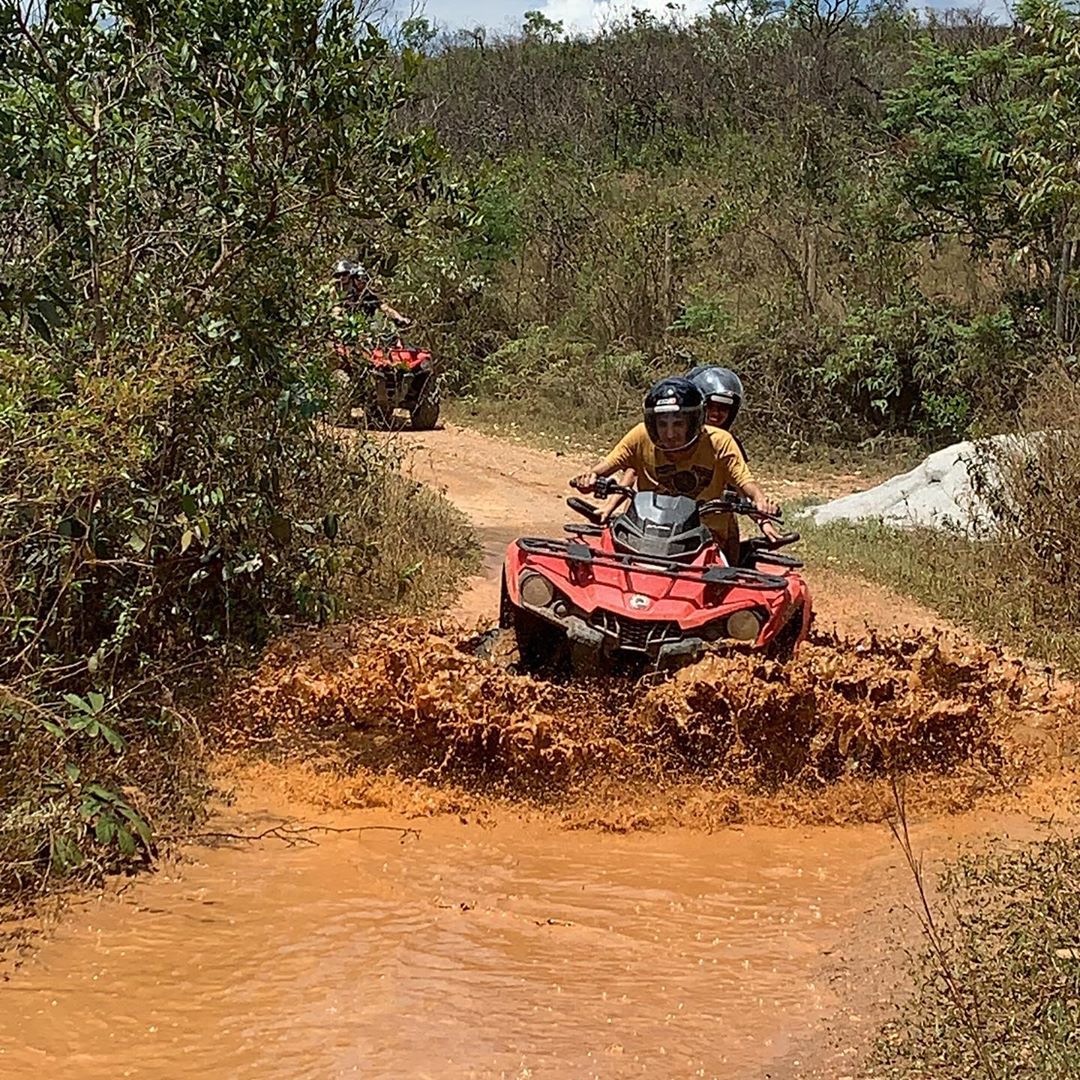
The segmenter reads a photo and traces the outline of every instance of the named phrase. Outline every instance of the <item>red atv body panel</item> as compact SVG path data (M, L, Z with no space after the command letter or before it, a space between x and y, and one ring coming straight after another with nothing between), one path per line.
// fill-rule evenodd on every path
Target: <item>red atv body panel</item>
M375 368L394 368L408 370L413 370L431 362L432 354L429 350L402 346L398 346L387 349L375 348L366 354L369 361Z
M353 346L340 342L335 342L333 346L335 354L343 360L348 361L355 355L362 358L375 368L384 369L390 368L411 371L431 363L433 356L430 350L399 345L386 349L379 347L371 349L364 349L359 346Z
M432 352L428 349L406 346L400 343L391 347L364 348L360 345L348 345L339 342L334 344L334 350L347 374L366 389L365 407L368 403L387 414L400 407L412 412L426 400L437 399L438 376ZM430 426L434 426L434 418L430 418Z
M754 608L763 622L753 647L766 649L795 617L800 619L795 646L807 637L811 618L811 597L805 581L792 566L770 563L764 554L756 560L758 587L723 582L727 563L717 545L709 545L693 558L684 561L650 560L617 552L606 527L599 536L580 536L567 541L515 540L507 546L504 567L506 599L513 607L529 611L557 625L558 598L547 611L525 603L521 596L520 579L527 570L539 573L553 585L567 612L604 631L612 647L652 652L659 643L698 638L708 641L725 640L724 626L731 613ZM772 581L769 588L760 587L761 581Z

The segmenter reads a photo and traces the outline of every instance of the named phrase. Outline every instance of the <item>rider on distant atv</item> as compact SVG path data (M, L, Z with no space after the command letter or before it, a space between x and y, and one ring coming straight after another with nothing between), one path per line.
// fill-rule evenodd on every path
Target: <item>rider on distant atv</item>
M732 486L743 493L761 511L774 515L779 509L754 480L731 433L719 427L705 427L705 401L700 389L684 377L669 377L653 385L644 401L644 423L635 426L592 471L573 478L571 485L588 494L598 479L625 469L634 469L639 490L689 496L700 502L721 497ZM738 560L739 534L735 516L729 513L711 515L703 522L711 529L730 564Z
M387 318L394 326L403 328L411 325L411 321L382 300L372 287L368 271L359 265L343 259L334 264L333 273L339 297L339 303L335 310L336 315L358 313L369 319L381 314Z

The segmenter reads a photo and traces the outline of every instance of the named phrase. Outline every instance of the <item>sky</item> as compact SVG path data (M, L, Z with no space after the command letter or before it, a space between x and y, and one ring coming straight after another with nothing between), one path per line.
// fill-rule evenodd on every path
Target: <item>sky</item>
M427 16L442 28L450 30L484 25L492 30L515 30L520 27L526 10L541 10L549 19L562 22L567 31L590 32L619 12L626 12L634 7L667 14L667 0L424 0L422 5ZM919 0L912 6L939 8L975 6L975 0ZM708 8L710 0L680 0L687 13L693 15ZM987 15L1004 11L1004 0L984 0L982 6Z
M518 0L426 0L424 7L427 15L440 26L451 29L484 25L493 30L519 29L526 10L539 10L554 21L561 21L567 30L587 32L596 28L606 15L619 10L619 0ZM636 0L621 7L628 12L633 6L666 14L666 0ZM708 0L685 0L687 10L691 15L708 8Z

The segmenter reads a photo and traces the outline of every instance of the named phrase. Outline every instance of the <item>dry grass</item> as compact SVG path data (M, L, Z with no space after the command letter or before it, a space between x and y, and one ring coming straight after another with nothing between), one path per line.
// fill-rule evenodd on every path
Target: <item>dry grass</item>
M959 625L1073 674L1080 673L1080 427L1080 387L1075 378L1058 369L1037 386L1025 411L1025 429L1038 433L1029 439L986 449L982 459L982 492L994 510L997 531L992 539L978 542L932 529L898 530L874 523L815 525L807 519L800 519L804 555L809 561L854 571L915 598Z
M866 1074L876 1080L914 1080L932 1076L937 1080L1064 1080L1080 1076L1080 1042L1077 1035L1080 1004L1080 840L1057 837L1013 851L998 851L964 857L946 869L940 883L940 899L932 916L933 933L923 952L913 958L914 993L883 1032Z

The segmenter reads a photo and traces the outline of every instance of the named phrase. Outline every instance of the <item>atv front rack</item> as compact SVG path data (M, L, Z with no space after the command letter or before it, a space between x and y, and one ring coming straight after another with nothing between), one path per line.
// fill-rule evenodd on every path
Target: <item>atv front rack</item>
M542 538L521 538L516 541L518 549L527 555L552 556L563 559L572 564L605 567L629 572L653 574L670 578L723 587L738 587L767 591L787 588L786 578L746 568L716 565L704 567L683 564L671 559L626 553L611 553L599 551L579 541Z

